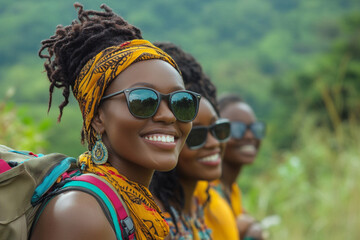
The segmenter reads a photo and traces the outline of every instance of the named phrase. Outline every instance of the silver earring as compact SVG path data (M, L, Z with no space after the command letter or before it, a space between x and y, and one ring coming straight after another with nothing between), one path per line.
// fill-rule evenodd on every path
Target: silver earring
M106 163L108 159L108 153L107 149L105 145L102 141L101 136L100 134L97 134L97 140L91 151L91 158L94 163L98 165Z

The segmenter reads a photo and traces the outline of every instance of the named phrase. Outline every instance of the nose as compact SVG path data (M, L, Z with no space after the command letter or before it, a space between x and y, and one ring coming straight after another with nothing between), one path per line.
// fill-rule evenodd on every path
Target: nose
M254 139L255 137L253 133L250 129L251 128L247 128L244 134L243 138L246 139Z
M209 132L208 131L206 142L204 146L206 148L213 149L211 148L216 148L220 146L220 142Z
M167 103L167 100L161 100L158 108L157 111L153 117L153 120L159 122L163 122L168 124L173 123L176 121L176 118L173 113L169 107Z

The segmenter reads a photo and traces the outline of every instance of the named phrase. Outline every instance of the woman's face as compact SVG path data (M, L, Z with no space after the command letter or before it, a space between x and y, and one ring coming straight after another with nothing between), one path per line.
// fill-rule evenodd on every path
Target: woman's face
M109 151L109 162L116 166L119 161L123 163L119 167L130 166L135 170L139 168L164 171L170 170L176 166L179 154L191 129L192 124L177 121L175 117L169 108L167 100L162 100L156 113L153 117L145 119L136 118L129 112L126 99L125 94L120 94L104 101L101 105L98 112L98 116L103 125L103 140ZM184 90L184 87L181 75L168 63L160 60L148 60L135 63L122 72L111 84L106 90L104 96L119 91L130 88L139 87L146 87L154 89L163 94L167 94L177 90ZM164 136L166 140L165 142L161 141Z
M227 143L227 144L224 156L224 162L228 163L237 164L248 164L253 163L257 154L261 141L255 138L254 134L248 129L247 129L242 139L237 139L231 138ZM226 118L233 122L233 121L242 122L248 125L256 121L256 118L254 113L250 106L246 103L238 102L229 105L224 109L220 112L221 117Z
M190 150L186 144L181 152L179 157L179 161L176 169L181 179L192 180L206 180L210 181L219 178L221 175L221 154L224 149L225 144L220 144L218 140L213 137L209 131L208 133L206 142L204 146L199 149L195 150ZM199 111L197 116L193 122L193 126L208 126L214 123L218 118L217 114L212 106L209 101L202 97L200 104Z

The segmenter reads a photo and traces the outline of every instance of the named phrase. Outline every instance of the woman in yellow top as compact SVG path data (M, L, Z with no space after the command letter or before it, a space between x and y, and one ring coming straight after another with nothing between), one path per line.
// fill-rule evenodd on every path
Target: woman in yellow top
M112 185L124 201L134 225L136 239L163 239L169 234L169 228L147 188L155 170L168 171L176 166L178 157L192 126L191 121L196 117L200 95L186 90L178 67L169 55L142 38L140 30L129 24L105 5L100 6L106 11L83 10L83 5L73 4L78 10L78 19L68 26L58 26L54 35L42 42L42 47L39 52L40 57L46 60L45 67L50 83L50 103L54 88L61 88L65 99L60 106L60 119L71 90L79 104L83 119L82 140L87 142L89 151L78 157L82 172L97 174ZM60 194L50 200L34 228L32 239L103 240L116 239L116 235L97 200L87 193L72 190Z
M228 121L220 118L217 110L216 97L216 89L210 80L203 72L201 66L192 56L173 44L169 43L156 43L156 45L169 54L177 63L182 73L186 89L198 92L202 95L199 112L193 123L193 127L187 139L186 144L180 154L178 164L175 169L169 172L155 172L150 188L160 205L170 226L170 235L169 239L199 239L203 240L214 239L213 229L206 225L204 218L204 208L208 203L206 194L205 200L194 195L195 189L199 180L206 180L210 181L219 178L221 174L221 153L224 148L224 143L228 140L230 132L230 125ZM236 228L235 221L234 222L234 228Z
M245 212L241 204L241 192L236 181L243 167L253 163L257 154L261 143L261 139L265 136L265 124L257 120L252 108L239 97L235 95L226 95L219 99L220 116L231 120L231 139L228 141L223 159L223 167L221 179L214 183L216 190L224 197L231 207L238 223L238 228L242 239L264 239L263 233L260 224L254 220L255 219Z

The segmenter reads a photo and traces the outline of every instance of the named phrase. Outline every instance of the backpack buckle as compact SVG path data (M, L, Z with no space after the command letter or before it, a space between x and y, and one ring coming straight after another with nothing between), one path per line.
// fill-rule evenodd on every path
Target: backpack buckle
M123 228L125 234L123 235L125 235L125 239L129 239L130 235L132 235L135 231L134 225L132 219L128 216L129 217L124 218L126 219L120 220L121 225ZM133 238L134 237L130 238L133 239Z

